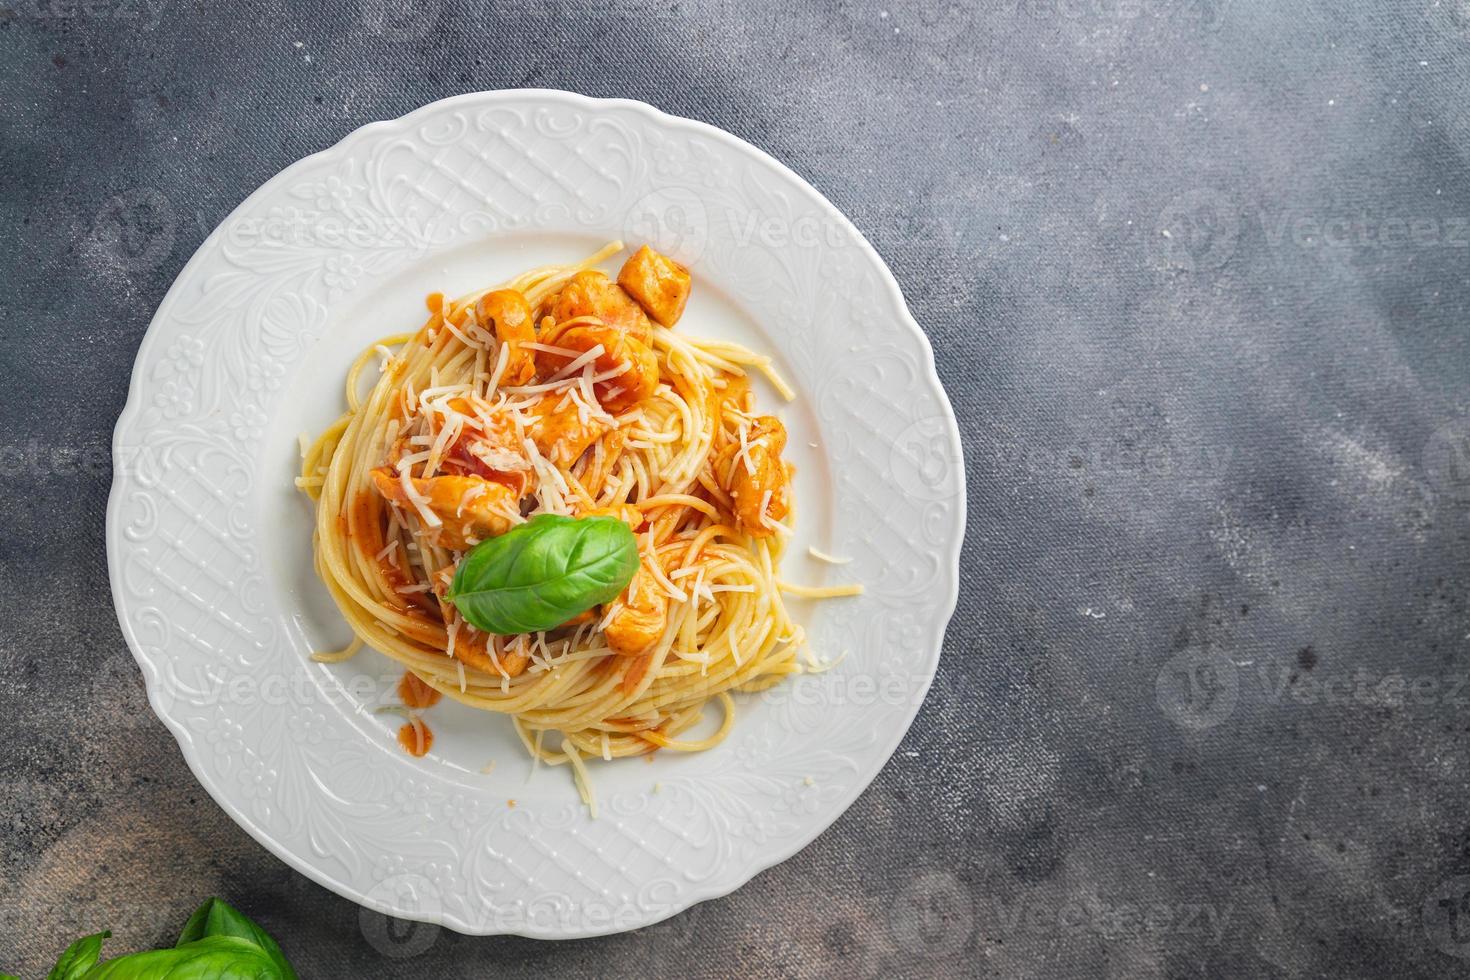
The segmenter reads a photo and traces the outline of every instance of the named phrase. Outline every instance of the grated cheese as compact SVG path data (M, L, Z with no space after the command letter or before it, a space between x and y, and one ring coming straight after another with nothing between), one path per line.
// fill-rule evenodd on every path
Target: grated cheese
M672 582L665 573L659 561L656 556L650 561L646 559L644 563L659 584L670 597L681 603L688 602L689 596Z
M444 324L447 329L467 347L473 349L483 346L477 343L464 333L449 319L444 319Z
M425 479L433 477L448 448L459 436L463 429L464 417L457 414L452 415L441 429L437 438L429 451L429 456L426 462L423 475Z
M737 459L741 460L749 475L755 475L754 465L749 456L748 429L748 423L737 426L741 449L737 452Z
M570 509L565 498L570 489L560 471L542 456L532 439L525 438L523 444L532 467L540 479L535 493L542 511L570 516Z
M630 362L622 361L614 368L595 374L592 378L593 383L600 383L620 376L630 370L632 366Z
M584 365L589 365L606 352L605 347L600 342L578 356L550 378L549 382L556 382L569 377L581 371Z
M429 499L414 487L406 458L398 463L401 486L406 497L414 506L423 521L431 528L439 528L442 524L442 520L428 507Z
M499 382L503 375L508 362L509 344L502 344L497 355L495 366L486 385L486 396L497 391Z
M570 358L577 358L581 352L574 349L552 345L535 342L526 341L522 341L519 346L524 349L528 349L546 352Z
M593 373L593 365L589 364L583 368L580 377L580 381L581 393L586 402L593 404L598 404L592 381ZM572 391L575 392L577 389L573 387Z
M485 494L488 488L482 483L473 485L463 493L457 508L456 513L456 517L463 517L463 511L465 506L470 502Z

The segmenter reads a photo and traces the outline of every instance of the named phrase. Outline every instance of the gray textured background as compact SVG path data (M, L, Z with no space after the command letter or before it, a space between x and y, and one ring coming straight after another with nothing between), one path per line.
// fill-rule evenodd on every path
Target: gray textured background
M1003 0L983 6L625 1L460 7L446 1L0 0L4 270L0 301L4 524L0 544L0 964L36 977L75 934L111 926L114 952L170 941L196 900L217 892L259 918L309 977L989 975L1023 977L1464 976L1470 949L1467 756L1470 665L1470 318L1470 6L1462 0ZM634 98L724 127L784 160L844 210L887 259L932 342L965 439L970 493L963 594L935 688L903 747L869 791L819 841L737 893L638 934L559 944L395 930L292 872L239 831L201 792L148 707L110 606L102 535L110 434L138 342L167 286L208 230L272 173L362 125L459 92L523 84Z

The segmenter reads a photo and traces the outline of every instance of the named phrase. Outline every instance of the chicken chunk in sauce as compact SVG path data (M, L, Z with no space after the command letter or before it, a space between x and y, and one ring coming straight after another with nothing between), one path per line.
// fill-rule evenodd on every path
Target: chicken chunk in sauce
M591 416L584 420L577 405L558 394L544 398L529 410L536 418L528 427L528 434L542 456L558 467L570 468L595 441L612 428L605 419Z
M788 472L781 454L788 438L782 422L772 416L757 416L751 423L742 442L731 442L722 454L716 471L723 487L732 497L738 522L742 530L755 537L768 536L776 532L772 525L782 520L788 512Z
M688 269L672 259L644 245L625 262L618 276L618 283L643 309L651 319L666 327L673 327L683 313L691 291L691 277Z
M631 407L655 393L659 383L659 370L657 358L652 349L632 335L604 325L578 325L562 328L554 328L546 334L545 343L577 355L584 354L600 346L604 349L591 362L594 374L608 376L594 384L594 394L604 410L615 413ZM575 359L570 354L540 349L537 353L537 371L544 378L554 377Z
M626 333L642 343L647 343L651 335L651 326L642 307L604 273L593 270L584 270L573 275L566 283L552 304L549 313L558 324L581 317L595 317L608 326Z
M480 326L495 336L506 348L506 364L500 382L509 385L523 385L530 381L535 371L533 351L521 345L536 341L535 325L532 311L525 296L517 290L502 289L489 292L480 298L474 308Z
M614 610L604 630L604 636L610 648L622 656L636 656L645 652L659 640L667 626L669 597L648 567L648 562L655 559L645 554L638 569L624 594L614 603Z
M423 506L442 522L437 530L439 544L454 550L465 550L480 540L505 533L512 525L510 514L517 513L518 494L503 484L472 476L440 475L428 479L411 478L409 482L415 493L425 499ZM372 471L373 484L384 499L417 514L417 507L407 491L399 474L390 467L381 467ZM432 534L434 529L426 527L425 532Z

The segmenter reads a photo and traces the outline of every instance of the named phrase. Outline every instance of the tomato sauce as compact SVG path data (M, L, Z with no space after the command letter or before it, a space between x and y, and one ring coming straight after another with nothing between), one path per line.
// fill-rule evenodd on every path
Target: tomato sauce
M404 674L397 687L397 693L404 704L411 708L428 708L439 702L442 696L440 692L426 684L413 672L409 671Z
M433 744L433 734L426 724L419 720L418 724L409 723L402 726L398 732L397 739L402 748L412 756L421 757L431 749Z

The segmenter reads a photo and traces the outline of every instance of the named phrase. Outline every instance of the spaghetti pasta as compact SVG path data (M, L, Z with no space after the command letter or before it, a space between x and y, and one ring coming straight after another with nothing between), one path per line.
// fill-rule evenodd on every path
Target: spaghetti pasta
M736 714L731 692L762 690L797 671L805 634L787 612L782 592L816 596L853 594L851 589L800 589L776 578L790 521L790 465L781 458L786 433L777 418L757 415L747 370L762 374L790 398L770 360L732 343L699 340L672 330L689 292L687 271L645 247L628 260L615 283L593 267L623 248L615 241L581 263L533 269L503 284L450 300L431 294L428 320L418 332L386 338L363 352L348 372L345 413L304 450L298 487L316 501L315 568L356 636L351 646L317 659L341 660L367 645L391 657L436 692L476 708L510 715L526 749L538 762L571 766L590 805L584 774L589 760L708 749L726 736ZM640 567L621 596L551 629L505 637L481 632L463 618L446 591L466 551L540 514L616 516L636 534ZM713 701L720 711L720 726L706 737L691 734ZM416 714L412 721L412 750L422 751L426 742ZM376 358L381 375L364 395L362 382Z

